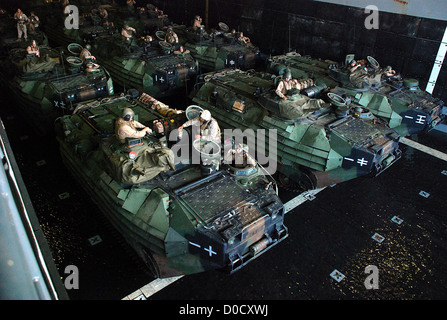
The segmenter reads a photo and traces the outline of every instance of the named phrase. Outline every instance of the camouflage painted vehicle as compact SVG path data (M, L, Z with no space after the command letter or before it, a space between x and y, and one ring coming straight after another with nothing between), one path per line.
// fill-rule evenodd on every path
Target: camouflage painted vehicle
M162 19L155 17L156 13L152 9L146 8L142 8L129 11L126 6L97 5L91 4L80 6L77 4L79 11L79 28L66 28L64 23L67 16L59 6L53 9L51 14L46 16L45 27L45 31L50 39L59 45L66 46L72 43L77 43L81 44L89 42L98 35L105 34L113 34L119 31L123 25L131 26L143 34L153 34L158 30L171 23L168 18ZM105 9L109 16L104 20L99 11L100 9Z
M136 37L131 40L126 40L119 32L112 35L98 35L92 42L92 52L101 65L105 66L111 74L115 82L126 89L133 88L151 95L158 98L180 93L184 92L186 94L192 91L193 86L197 73L197 67L196 62L190 54L183 54L174 49L171 45L165 42L151 41Z
M49 44L48 39L46 34L37 28L35 31L28 30L28 37L26 42L23 38L23 36L21 41L17 41L17 24L12 15L9 15L5 12L0 9L0 56L4 57L9 55L9 51L16 48L24 48L31 43L32 40L35 40L39 45L43 45L48 46Z
M388 77L385 73L387 68L381 68L378 62L373 57L368 57L367 61L362 61L364 67L352 74L347 68L350 61L355 57L349 54L342 65L332 61L323 61L307 57L303 57L294 52L285 55L271 58L268 71L277 74L282 73L284 69L289 68L295 78L312 77L318 85L328 87L333 92L345 98L348 104L352 102L359 104L369 110L375 115L383 119L397 132L402 136L406 136L415 133L430 131L443 120L442 110L444 102L421 90L416 79L403 79L398 75Z
M94 5L93 3L75 4L78 9L79 19L77 28L66 28L65 25L66 20L73 22L64 11L64 7L59 3L51 3L46 11L41 20L43 21L42 26L49 39L57 45L67 47L69 44L74 43L84 44L92 38L99 34L112 34L117 31L117 27L116 23L112 23L120 10L110 5ZM99 11L102 7L107 10L109 17L110 24L100 17Z
M138 28L137 30L143 30L144 33L149 34L154 34L156 31L161 30L165 27L172 24L167 14L153 5L148 3L145 7L141 7L135 8L135 12L127 15L122 15L122 14L118 17L123 19L121 24L128 24L134 26ZM116 22L120 23L120 19Z
M212 29L207 32L203 30L200 32L195 32L190 28L183 25L174 25L173 29L178 35L180 44L186 49L190 51L191 54L198 62L201 73L221 70L227 68L236 68L246 70L254 68L262 61L258 47L251 44L242 44L237 41L236 34L229 32L229 27L220 21L219 26L219 30Z
M38 134L45 135L53 131L55 119L62 114L71 113L79 102L108 96L113 92L113 82L107 71L102 67L94 71L89 71L79 58L65 55L62 50L39 45L40 56L30 56L24 46L10 50L9 56L2 60L3 68L0 73L0 78L4 86L8 88L11 93L17 100L17 108Z
M67 29L62 25L58 24L48 28L47 32L49 39L63 46L71 46L71 54L78 55L82 49L76 46L84 46L90 43L92 47L91 53L96 57L97 61L109 71L116 84L126 89L133 88L159 98L179 93L191 91L197 72L197 63L190 54L177 54L170 44L154 40L150 43L145 40L147 36L140 27L138 20L123 23L129 26L135 26L136 32L132 40L127 40L121 35L122 23L119 28L117 23L112 26L99 25L90 15L77 29Z
M277 195L275 182L271 176L265 175L261 167L243 168L237 169L231 165L213 166L214 170L210 170L208 160L220 160L220 151L208 154L197 164L191 160L193 155L175 154L168 138L172 132L187 120L188 112L175 110L145 94L140 95L113 96L102 102L95 101L87 102L72 115L58 118L56 122L56 134L63 160L69 169L98 205L101 210L158 276L163 277L185 274L190 274L216 269L234 272L276 245L287 237L288 231L284 224L284 207ZM126 107L131 108L140 122L153 129L152 133L141 139L128 139L126 144L119 143L115 135L114 123ZM200 144L201 140L195 140L194 145Z
M398 147L399 135L369 113L365 113L360 109L347 109L340 96L332 95L333 105L320 99L309 98L305 93L320 90L315 86L310 86L299 93L291 93L288 100L280 99L275 92L278 82L281 78L268 73L236 70L228 70L220 72L205 74L204 83L193 99L194 103L210 111L221 127L231 129L238 128L242 130L251 129L256 133L258 129L277 129L276 150L268 150L260 156L277 159L277 165L280 182L287 186L300 189L314 189L338 183L369 174L378 175L398 160L401 153ZM308 84L313 82L308 79Z

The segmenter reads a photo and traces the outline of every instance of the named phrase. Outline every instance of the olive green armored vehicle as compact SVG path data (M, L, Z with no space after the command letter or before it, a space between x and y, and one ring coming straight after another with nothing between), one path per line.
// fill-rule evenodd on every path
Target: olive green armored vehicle
M68 14L64 12L64 7L59 4L49 5L51 6L45 16L41 17L43 21L42 26L50 41L57 45L66 47L72 43L77 43L82 44L93 38L98 34L112 34L117 31L117 25L114 21L117 9L109 5L102 5L96 6L90 3L82 4L77 3L76 6L78 9L78 26L66 28L65 22L74 23L74 15L70 18ZM106 9L109 18L105 19L101 16L100 9Z
M300 84L304 89L290 92L285 95L286 100L279 97L275 92L282 78L271 74L252 71L227 70L204 75L203 84L193 99L197 105L209 110L218 121L221 128L233 129L238 128L258 135L259 129L274 130L276 135L269 134L266 139L274 140L275 148L268 147L264 153L257 151L255 155L276 160L280 182L289 187L306 190L327 186L370 174L375 175L379 174L398 160L401 154L398 145L399 135L369 112L365 112L359 104L356 108L347 108L342 97L330 93L331 99L323 100L309 97L304 93L319 90L310 79L302 80Z
M293 77L298 78L312 77L319 86L330 88L332 92L345 98L348 104L352 102L359 104L377 116L383 119L397 132L402 136L406 136L410 134L429 131L442 121L444 117L442 113L444 102L419 88L418 80L414 79L404 79L388 66L382 69L379 63L372 57L356 62L353 55L347 55L344 63L338 63L328 60L324 61L301 56L294 51L285 55L274 57L270 59L268 70L273 73L278 74L287 68L291 70ZM356 70L350 71L353 66Z
M216 143L198 139L189 144L192 153L180 152L176 148L177 128L194 115L197 111L178 111L145 94L139 96L132 90L132 95L115 96L83 103L73 114L58 118L56 122L56 133L64 163L94 200L102 211L159 277L196 273L216 269L234 272L275 246L287 237L288 231L284 224L284 207L277 194L275 181L258 165L247 167L220 163L222 148ZM123 122L123 110L129 113L129 108L139 122L153 130L143 138L127 138L123 144L117 138L115 124ZM186 139L184 132L180 143Z
M54 22L50 24L46 31L50 40L60 45L68 47L71 54L79 55L83 47L90 45L90 50L100 65L104 66L110 73L115 83L125 89L136 89L158 98L181 93L188 94L193 88L197 73L197 64L191 54L179 52L177 48L162 40L156 40L155 33L151 35L145 32L147 28L139 22L138 18L132 13L133 20L117 19L119 13L115 13L115 17L107 25L98 20L97 16L90 14L81 21L78 29L66 29L63 24ZM127 35L122 35L124 29ZM126 17L128 13L122 15Z
M135 36L131 38L125 38L119 33L111 35L98 35L91 44L93 53L101 65L105 66L111 74L115 82L126 89L133 88L151 95L158 98L180 93L188 94L193 88L197 73L197 64L193 57L188 53L182 53L174 48L168 43L164 41L149 40L149 38Z
M107 96L113 92L113 82L107 70L100 66L96 68L89 68L79 57L67 55L67 51L46 46L38 46L38 53L29 53L24 46L10 50L8 55L3 57L1 62L3 67L0 71L1 84L6 87L17 102L16 107L35 130L38 134L45 135L54 130L54 119L63 114L71 113L79 102Z
M204 30L203 28L197 31L193 31L191 27L187 27L184 25L174 25L173 29L177 34L179 38L179 42L185 49L190 51L191 55L197 60L201 73L221 70L227 68L236 68L246 70L254 68L262 62L259 49L251 43L241 43L238 39L238 33L230 31L229 27L224 23L220 21L218 29Z

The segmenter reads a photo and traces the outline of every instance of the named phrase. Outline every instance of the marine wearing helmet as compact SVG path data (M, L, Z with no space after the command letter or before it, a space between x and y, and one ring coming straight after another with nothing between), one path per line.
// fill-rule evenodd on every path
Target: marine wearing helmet
M135 115L134 111L130 108L126 108L123 110L122 117L117 118L115 125L115 132L118 139L121 143L125 143L127 138L142 138L147 134L151 134L152 130L134 119Z
M91 54L90 49L91 51L91 46L90 44L86 44L86 45L82 50L80 53L79 58L84 62L91 62L97 59Z
M204 25L202 25L202 18L198 15L196 15L194 20L193 25L192 27L193 31L199 31L204 28Z
M165 41L171 44L172 45L177 45L179 42L178 35L174 32L172 27L169 27L166 32L164 41Z
M179 129L181 131L184 127L193 126L194 139L200 139L204 140L213 141L220 145L221 137L220 138L221 132L218 123L211 115L210 110L203 110L199 116L184 123Z
M277 86L276 93L279 97L285 100L289 100L288 99L286 95L289 90L296 89L301 89L301 87L298 81L294 79L292 79L291 71L287 68L284 73L284 75L283 80L280 81Z

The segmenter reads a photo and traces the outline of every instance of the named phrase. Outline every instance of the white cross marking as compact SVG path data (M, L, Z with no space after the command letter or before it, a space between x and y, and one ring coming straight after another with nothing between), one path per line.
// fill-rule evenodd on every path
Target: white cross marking
M368 164L368 160L367 162L363 157L362 159L358 159L357 162L359 165L360 163L360 166L366 165Z
M419 124L424 124L425 122L425 120L426 116L420 115L417 116L418 118L415 122Z
M235 63L235 61L234 60L230 60L230 65L234 65Z
M204 250L208 252L209 252L209 253L210 258L213 254L217 255L217 253L212 250L212 246L210 244L209 248L205 248Z
M162 83L165 81L163 77L161 77L160 80L161 84Z

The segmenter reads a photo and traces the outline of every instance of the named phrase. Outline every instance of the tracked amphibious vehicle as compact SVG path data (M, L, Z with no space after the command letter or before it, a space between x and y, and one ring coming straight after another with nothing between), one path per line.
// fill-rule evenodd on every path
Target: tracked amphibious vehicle
M197 66L195 61L191 55L187 53L181 53L173 48L169 43L162 41L147 41L141 38L129 39L125 40L121 34L114 34L112 35L98 35L92 42L92 52L101 64L105 66L110 72L114 80L118 84L127 89L134 88L158 98L180 93L184 92L186 94L192 91L193 86L197 73Z
M370 57L359 62L360 66L353 72L349 71L349 64L354 59L354 55L347 55L343 64L328 60L324 61L307 57L302 57L294 51L288 54L271 58L268 69L272 73L278 74L287 68L291 70L293 77L302 78L312 77L318 85L328 87L333 92L345 98L348 104L352 102L359 104L387 122L389 126L402 136L406 136L410 134L429 131L442 121L444 117L442 113L444 102L419 88L419 82L415 79L406 79L393 72L387 75L387 68L381 68L379 64L374 58Z
M178 35L179 41L191 54L198 63L201 73L221 70L227 68L236 68L245 70L254 68L262 62L258 48L250 43L240 43L237 38L237 33L231 32L225 23L219 22L219 29L213 29L206 31L203 29L196 32L189 27L182 25L174 25L173 28Z
M284 224L284 207L277 195L275 181L258 166L247 169L228 165L216 165L221 156L220 147L206 154L200 146L205 141L195 140L191 150L202 154L197 165L189 154L177 154L169 138L191 113L172 109L150 96L142 93L141 97L125 95L87 102L81 105L73 115L60 117L56 122L56 132L63 160L73 174L98 205L101 210L155 272L157 276L164 277L183 274L191 274L213 269L220 269L234 272L273 247L287 237L288 232ZM119 143L115 135L114 122L122 113L124 108L131 108L140 122L154 130L151 134L139 139L129 139L123 144ZM214 161L211 168L208 161Z
M77 103L95 98L106 97L113 92L113 81L105 68L89 69L78 57L67 55L62 50L40 45L39 50L39 56L28 54L24 47L15 48L10 50L8 55L2 58L3 68L0 73L2 84L8 88L13 96L17 99L17 107L37 133L44 135L53 131L56 117L73 111Z
M356 108L347 108L342 97L332 94L330 95L332 103L307 97L311 93L322 89L312 85L312 79L303 80L301 83L306 89L288 94L288 100L281 99L275 92L276 86L282 78L271 74L252 71L226 70L204 75L203 84L193 99L194 103L210 111L219 122L221 128L238 128L245 131L249 128L256 135L259 129L273 129L276 135L269 134L267 138L275 141L277 147L256 156L265 158L276 159L279 177L283 184L292 185L301 189L313 189L345 181L368 174L376 175L382 172L400 158L401 152L398 147L399 135L369 112L364 112L358 104Z
M68 47L71 54L79 55L83 47L90 43L92 53L100 64L109 71L115 83L126 90L130 88L144 92L158 98L180 93L188 94L192 90L197 72L197 63L190 54L181 54L167 42L156 40L153 34L153 41L149 41L149 35L139 23L133 24L126 20L114 19L113 24L103 25L92 16L85 19L78 29L67 29L60 22L49 24L47 32L49 39L60 45ZM135 29L131 37L126 38L121 35L122 27L135 25Z

